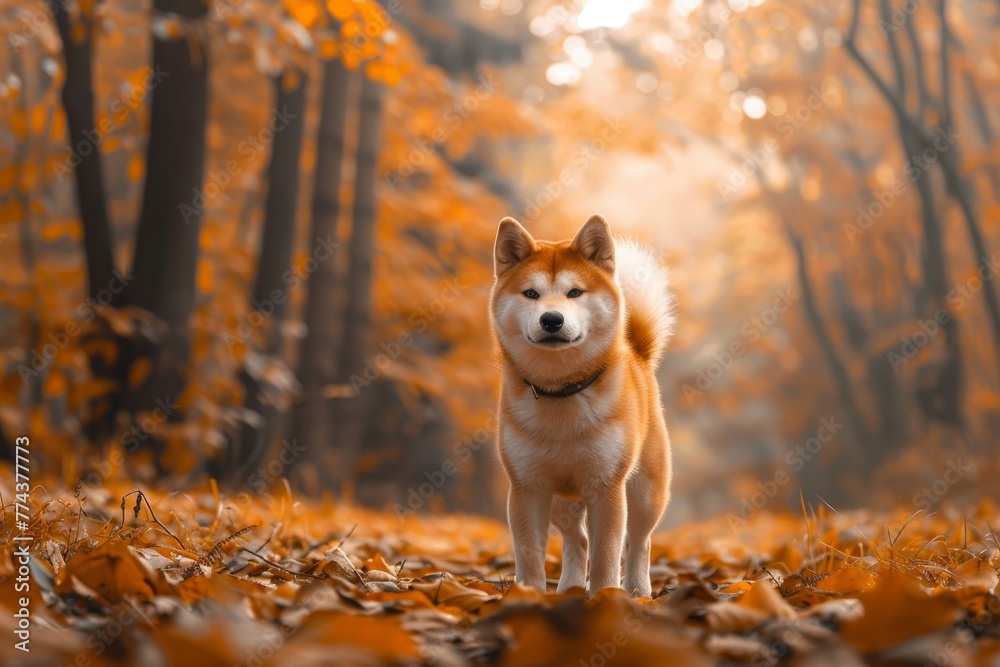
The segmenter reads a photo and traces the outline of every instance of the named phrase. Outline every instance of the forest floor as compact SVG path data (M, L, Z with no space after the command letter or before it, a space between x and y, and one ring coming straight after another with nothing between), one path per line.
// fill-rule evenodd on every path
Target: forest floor
M0 655L6 665L216 665L256 667L275 665L654 665L1000 665L1000 555L990 524L997 525L998 507L985 501L967 514L946 510L930 516L823 510L809 517L760 513L747 524L725 517L657 535L653 547L654 600L633 600L621 591L604 591L589 601L581 592L544 594L512 583L512 557L507 529L499 522L467 516L410 518L294 498L288 491L265 497L223 497L212 486L173 495L106 485L75 492L32 491L27 526L17 527L14 490L3 486L0 573ZM18 611L29 596L30 654L16 650ZM559 575L558 540L552 540L547 565L552 583ZM21 546L29 546L29 577L18 571ZM22 579L31 587L27 593L14 590Z

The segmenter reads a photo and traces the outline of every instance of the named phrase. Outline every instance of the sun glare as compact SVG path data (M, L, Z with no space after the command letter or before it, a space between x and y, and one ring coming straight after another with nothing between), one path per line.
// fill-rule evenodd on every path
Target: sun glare
M651 0L588 0L577 17L577 24L580 29L586 30L602 28L619 29L625 27L635 13L649 6Z

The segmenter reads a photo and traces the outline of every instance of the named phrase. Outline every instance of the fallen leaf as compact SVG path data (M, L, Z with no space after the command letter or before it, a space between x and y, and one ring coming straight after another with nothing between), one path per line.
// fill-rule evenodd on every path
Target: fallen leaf
M964 616L964 610L953 598L946 595L931 596L922 585L913 578L897 570L891 570L881 574L874 588L857 596L864 609L864 614L860 617L849 621L843 626L842 635L845 641L863 654L874 653L936 631L951 627Z

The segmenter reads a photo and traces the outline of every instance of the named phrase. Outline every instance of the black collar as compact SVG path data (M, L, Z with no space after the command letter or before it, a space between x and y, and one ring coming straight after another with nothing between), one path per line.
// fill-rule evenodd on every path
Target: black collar
M536 401L542 396L557 398L567 398L585 390L597 380L603 373L605 369L601 368L597 372L586 378L577 382L570 383L555 391L549 391L536 386L525 380L524 381L531 389Z

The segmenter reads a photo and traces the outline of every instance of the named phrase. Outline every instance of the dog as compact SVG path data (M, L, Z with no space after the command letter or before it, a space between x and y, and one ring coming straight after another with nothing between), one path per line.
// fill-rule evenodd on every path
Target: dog
M546 591L545 557L550 520L562 533L563 565L557 592L580 586L592 596L598 590L621 586L622 555L624 550L624 589L636 597L651 597L650 536L667 509L671 476L670 443L655 373L674 327L674 299L668 289L668 273L649 250L631 240L613 237L607 219L595 213L570 241L550 242L535 240L519 222L508 217L500 221L494 247L494 283L490 296L490 317L501 376L498 439L499 458L510 480L508 520L514 543L516 582Z

